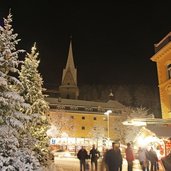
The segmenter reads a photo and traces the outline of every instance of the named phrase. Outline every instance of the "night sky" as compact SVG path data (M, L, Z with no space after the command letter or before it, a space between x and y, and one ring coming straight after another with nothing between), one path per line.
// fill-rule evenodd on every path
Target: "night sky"
M63 1L59 2L50 0L31 0L27 1L21 0L0 0L0 23L2 24L2 18L6 17L10 8L13 16L13 23L14 33L18 33L21 40L18 47L27 50L29 53L32 46L36 41L40 59L40 72L44 80L46 87L56 87L61 83L62 71L66 63L68 52L70 37L72 34L74 59L78 74L78 85L87 84L145 84L153 86L158 85L156 64L149 59L154 55L154 44L158 42L171 31L171 11L170 7L171 3L151 1L147 3L138 1L114 2L109 3L107 2L81 2Z

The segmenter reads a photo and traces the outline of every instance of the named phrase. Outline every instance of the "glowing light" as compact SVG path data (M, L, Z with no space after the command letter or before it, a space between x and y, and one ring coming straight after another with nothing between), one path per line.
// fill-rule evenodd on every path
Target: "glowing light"
M112 111L112 110L108 110L103 114L108 115L113 112Z
M151 144L156 142L160 143L160 141L157 137L151 136L143 137L145 136L139 136L137 139L137 145L141 147L148 147L150 143Z
M57 133L58 130L57 129L54 125L51 125L50 129L48 129L46 133L47 135L47 136L51 137L55 137Z
M126 121L122 122L123 125L127 125L140 126L146 126L146 122L140 121L132 120L130 121Z

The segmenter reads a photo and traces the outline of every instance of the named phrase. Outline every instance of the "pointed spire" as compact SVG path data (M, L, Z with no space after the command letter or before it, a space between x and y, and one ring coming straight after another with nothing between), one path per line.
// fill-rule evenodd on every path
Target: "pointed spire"
M79 90L77 84L77 69L75 67L73 58L72 43L72 36L70 36L70 42L68 56L66 66L63 70L62 81L61 86L59 88L60 93L61 97L66 98L70 98L77 99L79 95Z
M72 43L72 36L70 36L70 42L68 56L66 66L64 70L63 69L62 83L63 85L65 81L66 84L65 79L67 76L68 78L68 73L67 75L68 72L71 73L72 78L75 85L77 85L77 69L75 67L73 58Z
M70 37L70 41L69 50L68 57L66 65L66 69L70 68L71 70L75 69L75 67L73 57L72 44L72 34Z

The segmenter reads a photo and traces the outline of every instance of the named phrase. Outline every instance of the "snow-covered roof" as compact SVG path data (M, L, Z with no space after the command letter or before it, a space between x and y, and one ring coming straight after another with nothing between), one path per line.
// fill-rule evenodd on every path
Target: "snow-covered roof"
M80 100L70 99L56 98L48 97L45 99L50 105L50 107L54 109L57 108L69 106L71 109L72 110L79 110L95 112L103 112L109 109L110 109L115 113L117 112L115 111L120 111L124 109L125 107L124 105L116 101L112 100L110 100L106 102L100 102L92 101ZM58 107L55 107L56 106Z
M73 105L84 106L99 107L99 106L102 107L108 107L120 109L125 107L124 105L116 101L112 100L110 100L106 102L99 102L91 101L81 100L69 99L55 98L51 98L47 97L46 100L51 104L58 104Z

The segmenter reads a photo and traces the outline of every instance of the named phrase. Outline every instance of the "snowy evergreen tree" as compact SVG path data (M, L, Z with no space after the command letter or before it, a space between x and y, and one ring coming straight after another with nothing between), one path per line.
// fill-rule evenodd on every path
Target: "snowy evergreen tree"
M35 43L31 50L31 53L26 55L24 62L21 67L21 71L19 75L20 80L24 88L23 94L25 101L31 105L31 106L28 111L27 109L27 114L36 116L38 116L33 118L35 119L31 122L30 127L31 134L34 138L34 150L38 156L39 161L43 164L46 164L47 159L48 155L48 146L49 140L46 133L48 128L48 122L46 113L47 114L49 110L49 106L47 102L46 102L44 98L45 96L43 93L43 80L39 72L38 73L38 68L40 61L38 58L39 53L37 52L36 51L36 45Z
M28 128L28 123L32 120L31 116L25 114L25 111L29 109L29 104L25 103L24 99L20 94L20 90L23 89L21 83L15 75L18 73L18 67L20 63L18 56L22 50L16 50L16 46L20 40L16 38L18 35L13 33L12 24L11 26L12 20L12 16L9 12L9 15L4 20L4 27L0 26L0 131L0 171L8 171L25 170L23 171L39 170L41 169L40 164L38 160L35 156L35 154L32 148L28 148L25 146L25 142L29 141L30 136L27 136Z
M138 107L136 108L127 108L127 119L141 119L150 118L154 118L154 115L153 114L149 114L147 109L142 107ZM135 140L136 137L138 132L140 131L143 126L143 125L130 125L126 126L126 135L125 133L126 137L125 135L126 142L130 142Z

